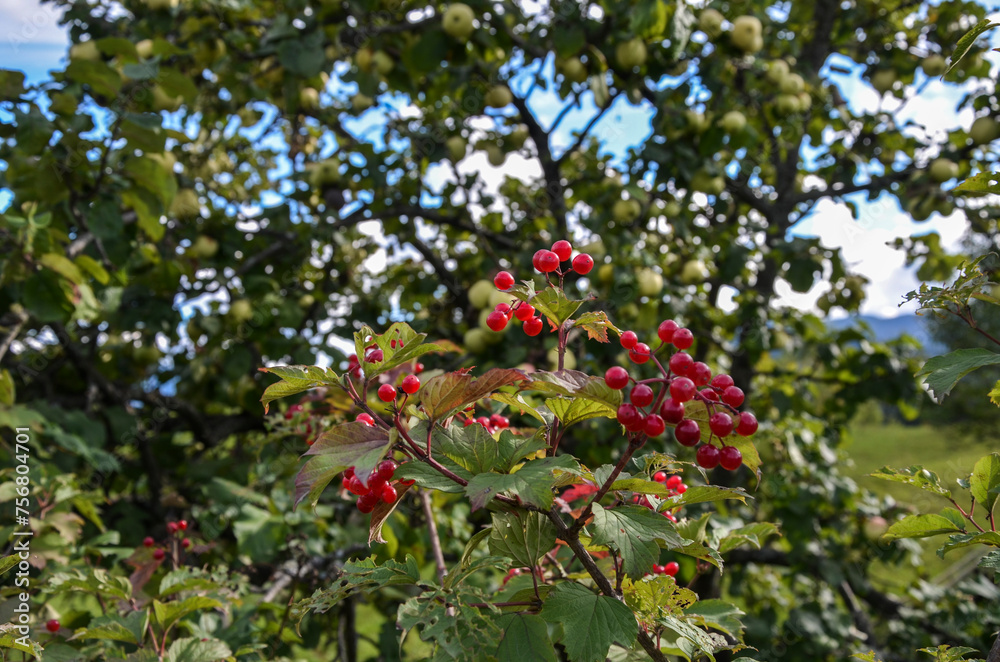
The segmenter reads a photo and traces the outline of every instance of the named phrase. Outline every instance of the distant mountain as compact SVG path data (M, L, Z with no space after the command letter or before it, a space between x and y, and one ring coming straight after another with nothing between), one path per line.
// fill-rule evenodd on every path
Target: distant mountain
M944 346L934 341L927 327L927 318L913 314L906 314L895 317L881 317L869 315L856 315L827 322L831 328L838 330L852 327L862 322L868 325L874 334L877 341L883 342L896 339L905 334L914 338L920 342L928 354L938 354L948 351Z

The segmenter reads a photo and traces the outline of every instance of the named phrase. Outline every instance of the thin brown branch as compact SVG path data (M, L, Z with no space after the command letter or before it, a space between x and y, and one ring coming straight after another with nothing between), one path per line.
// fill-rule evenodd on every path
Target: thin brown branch
M425 490L421 490L420 495L429 533L432 551L436 563L438 582L442 584L447 573L447 567L444 559L429 493Z

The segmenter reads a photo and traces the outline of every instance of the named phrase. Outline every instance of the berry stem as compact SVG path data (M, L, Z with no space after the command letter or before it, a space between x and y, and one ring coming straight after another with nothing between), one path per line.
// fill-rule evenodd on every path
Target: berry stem
M437 570L438 583L442 585L447 574L447 567L445 563L431 502L429 493L424 490L420 490L420 495L430 537L431 546L435 561Z
M957 502L954 498L949 498L949 500L961 514L964 517L981 532L985 530L974 520L973 516L975 505L975 501L973 498L971 507L969 512L966 512Z

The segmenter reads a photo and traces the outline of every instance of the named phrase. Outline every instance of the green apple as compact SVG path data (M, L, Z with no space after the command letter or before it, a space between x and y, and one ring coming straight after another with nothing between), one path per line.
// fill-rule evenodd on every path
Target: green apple
M228 313L235 322L240 323L248 321L254 316L253 307L250 301L246 299L238 299L231 303Z
M150 39L145 39L138 42L135 46L138 57L144 60L152 57L154 53L154 42Z
M374 53L373 58L375 70L381 75L384 76L388 75L394 69L395 63L394 59L390 55L380 49Z
M710 275L708 268L702 260L689 260L683 265L680 276L682 283L687 284L694 284L701 283L708 279Z
M612 208L612 216L614 220L620 223L629 223L638 218L641 213L641 205L638 200L632 198L628 199L620 199L615 202Z
M485 351L487 347L487 331L479 327L470 329L463 334L463 343L467 351L472 354L479 354Z
M219 247L218 241L206 235L199 235L193 243L189 251L194 258L205 259L210 258L215 255Z
M341 179L340 168L340 163L338 159L332 158L315 164L311 166L309 174L309 182L312 188L322 188L328 185L339 183Z
M160 111L173 112L177 110L183 102L183 96L179 95L172 98L161 86L157 85L152 88L152 106L155 111L160 112Z
M1000 137L1000 126L992 117L984 116L976 119L972 124L969 133L974 145L980 145L989 143Z
M579 58L571 57L561 63L558 68L568 81L575 83L581 83L585 81L588 75L586 67Z
M513 149L521 149L529 136L529 131L527 126L523 124L518 124L504 140L508 141Z
M778 115L784 117L796 113L800 111L800 102L797 95L779 94L774 98L773 108Z
M489 304L492 293L497 290L491 281L483 279L475 282L470 288L468 292L468 296L470 303L474 308L479 309L486 308Z
M934 210L938 213L945 217L949 216L955 212L955 205L952 199L945 197L935 198L935 203Z
M97 61L101 60L101 54L94 40L91 40L74 44L70 49L70 60L89 61Z
M882 69L875 72L871 77L871 84L875 90L882 94L884 94L892 89L897 79L896 71L892 69Z
M783 80L790 75L790 69L788 63L784 60L776 60L769 63L765 75L766 79L772 83L780 86Z
M466 154L467 143L465 139L459 136L453 136L446 139L445 146L451 160L456 163L464 158Z
M921 65L926 75L930 77L936 77L944 74L947 68L947 63L944 57L937 54L933 54L923 60L922 65Z
M307 309L314 305L315 301L315 297L311 294L304 294L299 298L298 303L299 306L304 309Z
M670 200L663 206L663 214L668 218L675 218L681 214L683 210L681 204L675 200Z
M316 110L320 104L320 98L319 93L315 88L307 87L300 90L299 97L299 103L300 107L306 110Z
M731 39L734 46L748 54L757 52L763 47L762 36L762 25L759 19L753 16L744 15L736 18L733 22L733 26L731 34Z
M636 276L638 287L639 296L654 297L658 295L662 292L664 284L663 278L661 274L650 268L642 268L637 271Z
M807 92L802 92L797 95L798 104L800 112L804 112L811 108L812 104L812 99L811 95Z
M705 170L701 169L694 173L691 180L691 189L702 192L708 195L712 195L716 196L722 193L725 189L725 181L723 177L717 175L713 175Z
M704 113L689 109L685 111L685 118L688 128L695 133L702 133L709 128L709 122Z
M940 183L953 179L958 176L959 170L958 164L946 158L937 158L931 162L929 169L929 173L932 180Z
M799 74L791 73L782 79L779 85L782 93L794 95L797 95L805 90L805 83L803 78Z
M605 285L610 284L614 281L614 266L611 264L603 264L598 268L597 277L598 281Z
M170 211L173 216L182 219L187 219L195 217L199 215L201 211L201 205L197 193L192 189L188 188L184 188L177 191L170 207Z
M622 68L630 71L635 67L641 67L645 62L647 58L647 49L645 44L640 38L635 38L617 45L615 52L615 56L617 61Z
M502 166L506 159L506 152L499 146L495 144L490 144L485 147L485 150L488 161L492 166L497 167Z
M454 3L449 5L442 18L442 27L446 34L464 43L473 33L475 29L473 22L475 17L473 10L467 5L463 3Z
M867 518L863 525L863 532L867 539L872 542L878 542L889 528L889 523L884 517L878 516Z
M730 134L735 134L743 131L746 125L746 118L739 110L732 110L724 114L720 122L723 130Z
M491 284L491 290L488 303L489 310L486 312L491 312L497 306L504 303L510 304L512 297L510 294L499 290Z
M712 39L716 38L722 33L723 29L724 17L721 13L714 9L706 9L699 14L698 24L698 28L705 33Z
M499 85L491 88L484 97L484 102L487 107L498 108L503 108L507 106L512 102L513 98L509 88L503 85Z
M374 63L374 52L369 48L365 47L360 49L355 53L354 58L355 63L361 71L368 72L372 70Z
M351 103L354 109L361 113L363 113L374 105L374 100L368 96L360 93L355 95L351 99Z

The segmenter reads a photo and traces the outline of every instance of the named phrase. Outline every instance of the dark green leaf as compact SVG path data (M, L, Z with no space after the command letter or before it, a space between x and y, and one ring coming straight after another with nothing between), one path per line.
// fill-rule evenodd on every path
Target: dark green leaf
M403 463L395 472L395 477L414 481L420 487L451 493L462 493L465 488L451 479L445 476L432 466L418 461ZM436 457L437 461L452 472L467 481L472 479L473 475L448 457Z
M547 622L561 624L563 632L561 640L571 662L604 662L612 643L616 643L630 649L638 636L638 625L631 610L621 602L613 598L597 594L578 584L566 582L558 585L549 595L540 614Z
M232 653L228 646L222 641L215 639L205 639L197 637L175 639L167 651L165 662L217 662L222 659L230 657Z
M489 545L491 554L512 558L519 566L533 568L541 557L551 550L555 546L557 534L554 524L546 517L540 513L531 511L493 513L489 538Z
M984 505L988 512L992 512L997 498L996 488L1000 487L1000 453L995 453L983 457L975 464L970 481L970 487L972 495L978 502Z
M962 377L983 366L1000 364L1000 355L985 349L977 348L970 348L957 350L945 355L931 358L915 376L924 377L927 385L936 401L940 402L952 389Z
M470 499L473 511L483 507L498 494L505 492L539 508L549 508L553 502L553 488L558 481L556 471L572 471L578 466L572 456L558 456L537 459L526 463L513 474L481 473L472 478L464 491Z
M936 474L917 465L904 469L894 469L885 467L868 475L876 478L911 485L940 496L947 498L951 497L951 492L942 485Z
M593 509L594 517L593 522L594 534L591 543L595 545L609 545L622 555L624 572L630 577L640 577L650 570L659 555L660 545L672 548L684 546L685 541L676 531L668 519L662 515L640 506L620 506L608 510L598 504L594 504Z
M945 76L962 60L974 44L978 37L998 24L994 23L987 19L982 19L959 39L952 54L950 66L945 72Z
M282 380L267 387L261 399L266 414L269 408L269 403L277 399L322 386L340 387L340 377L333 371L328 368L322 368L318 366L296 366L279 366L260 368L260 371L277 375Z
M447 428L435 427L432 439L432 447L439 450L473 474L489 472L494 468L498 457L498 443L486 430L483 426L477 424L466 426L452 424Z
M500 617L498 624L503 631L499 647L496 652L497 662L525 662L529 661L548 662L556 662L558 658L555 654L553 645L549 638L547 626L544 620L539 616L531 614L511 614Z

